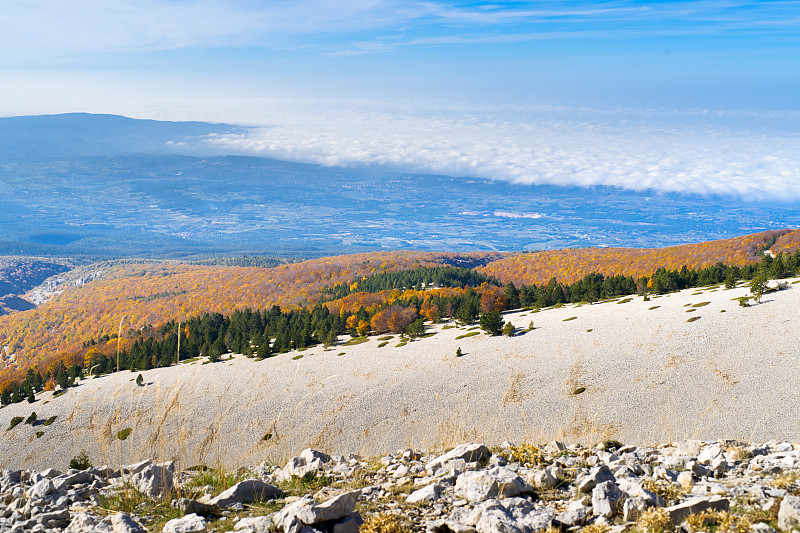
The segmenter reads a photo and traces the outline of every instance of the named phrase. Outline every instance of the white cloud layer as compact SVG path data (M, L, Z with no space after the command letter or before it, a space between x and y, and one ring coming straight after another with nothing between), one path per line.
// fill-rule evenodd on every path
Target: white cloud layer
M380 109L350 104L309 108L303 113L279 112L297 105L277 107L270 114L270 127L255 128L242 135L215 136L205 141L222 152L248 154L333 166L381 165L404 171L478 177L527 184L548 184L581 186L604 185L629 189L741 196L744 200L800 200L800 134L790 126L800 117L763 114L695 113L670 114L624 111L605 113L584 109L461 109L450 107L429 107L411 115L393 107Z

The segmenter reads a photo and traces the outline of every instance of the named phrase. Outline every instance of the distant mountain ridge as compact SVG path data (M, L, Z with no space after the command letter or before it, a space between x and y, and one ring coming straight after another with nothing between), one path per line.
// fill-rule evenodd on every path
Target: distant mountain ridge
M0 118L0 159L25 159L49 157L82 157L141 153L156 154L183 153L192 152L191 147L175 144L190 139L216 133L227 133L242 130L238 127L226 124L214 124L202 122L174 122L136 119L110 114L69 113L52 115L20 116Z

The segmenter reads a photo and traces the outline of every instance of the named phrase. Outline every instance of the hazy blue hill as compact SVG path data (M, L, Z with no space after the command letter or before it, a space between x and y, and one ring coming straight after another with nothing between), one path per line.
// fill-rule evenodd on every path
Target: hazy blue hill
M143 153L157 154L183 152L191 149L168 145L168 141L179 142L210 134L237 131L237 127L225 124L212 124L200 122L173 122L133 119L120 116L82 113L53 115L24 116L0 118L0 159L26 159L48 157L73 157Z

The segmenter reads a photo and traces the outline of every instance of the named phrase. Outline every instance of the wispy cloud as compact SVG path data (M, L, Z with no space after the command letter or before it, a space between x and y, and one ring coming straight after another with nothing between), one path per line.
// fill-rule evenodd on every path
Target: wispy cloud
M691 116L633 112L600 113L585 109L491 110L429 108L417 114L400 113L393 109L362 111L362 106L279 116L269 128L255 129L246 134L210 137L207 142L216 149L230 153L245 153L333 166L380 165L407 171L478 177L529 184L575 185L579 186L608 185L627 189L741 196L748 200L765 199L800 200L800 135L784 128L764 126L771 117L718 113L696 113Z
M273 0L265 3L240 0L136 0L64 2L60 0L6 0L0 18L0 56L21 61L60 56L96 54L117 51L147 51L197 48L314 46L321 52L345 54L389 50L390 43L423 46L470 42L516 42L546 38L591 37L626 38L626 33L645 31L650 37L688 31L706 35L753 32L795 34L800 5L796 2L680 1L642 4L629 0L598 2L544 1L455 5L451 2L400 0Z

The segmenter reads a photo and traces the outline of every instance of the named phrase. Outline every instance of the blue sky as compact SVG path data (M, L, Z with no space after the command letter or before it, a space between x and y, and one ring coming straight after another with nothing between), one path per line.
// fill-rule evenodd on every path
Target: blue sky
M201 0L85 0L79 3L56 0L7 0L0 3L0 66L6 79L23 81L47 74L55 88L70 91L82 76L112 88L117 80L138 79L137 86L167 93L186 91L197 97L225 94L351 98L449 99L467 102L492 103L782 109L797 107L800 76L800 2L680 1L638 2L455 2L376 0L329 1L325 0L229 1Z
M329 1L108 0L0 0L0 115L79 111L106 112L153 118L214 120L275 127L295 144L257 136L236 148L312 161L351 164L392 161L402 166L404 154L376 147L361 156L330 158L344 147L321 140L317 147L298 137L320 129L330 139L340 136L358 144L378 137L391 145L393 128L403 138L418 135L448 149L440 158L460 161L488 157L475 151L481 136L464 141L463 124L487 124L488 144L500 147L504 140L526 151L534 141L545 144L553 129L568 123L582 142L565 155L563 168L545 174L532 167L509 173L503 160L483 171L489 177L530 182L567 180L579 148L601 155L610 132L623 147L628 140L653 139L653 156L646 162L631 156L631 164L655 164L676 154L658 152L656 145L668 138L709 139L705 158L689 152L686 164L696 170L728 157L719 151L755 135L763 137L763 147L786 147L786 152L766 154L784 165L777 169L762 165L759 172L797 180L798 156L792 156L800 101L800 1L766 1L452 2L384 0ZM429 170L460 172L479 165L429 164ZM517 155L518 165L538 165L541 160ZM726 184L717 182L704 191L726 190ZM550 128L528 136L541 123ZM425 171L422 160L408 167ZM598 175L588 181L615 182ZM679 142L675 150L693 148ZM367 138L358 128L371 131Z

